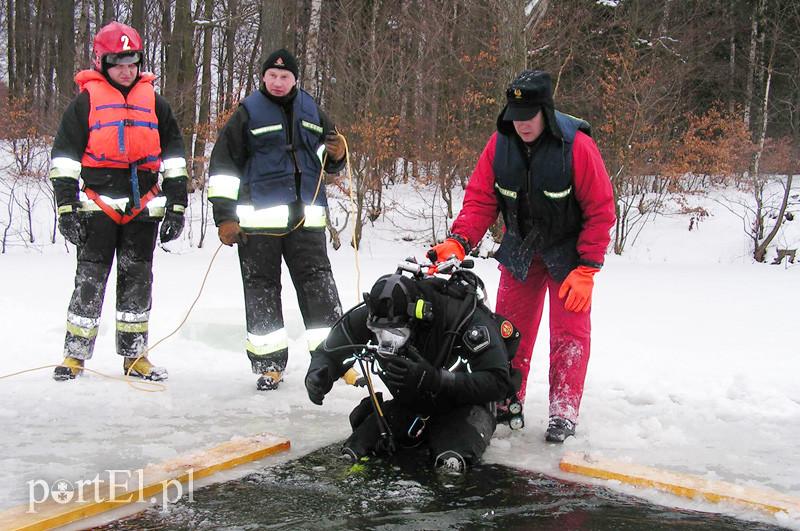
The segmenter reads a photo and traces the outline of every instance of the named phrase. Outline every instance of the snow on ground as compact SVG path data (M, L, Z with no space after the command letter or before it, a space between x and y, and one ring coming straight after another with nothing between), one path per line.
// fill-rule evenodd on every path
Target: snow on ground
M575 451L759 487L769 487L800 498L800 387L797 382L800 365L796 340L796 297L800 290L800 266L752 265L740 220L718 205L710 204L713 214L690 232L687 217L663 217L647 228L623 257L609 255L604 269L595 279L593 348L577 437L560 447L543 443L547 411L548 336L545 317L535 351L526 407L526 428L519 433L500 426L485 459L562 477L557 461L565 450ZM242 436L265 431L291 439L290 458L347 437L347 414L365 392L337 383L321 408L308 402L302 382L308 360L300 314L288 274L284 279L284 311L290 338L290 360L285 382L277 392L258 393L244 351L245 328L241 282L235 249L223 247L216 258L199 301L178 333L153 349L150 359L169 368L170 378L164 392L145 392L93 373L71 382L54 382L50 368L0 380L0 509L28 502L28 481L90 479L103 470L136 468ZM0 257L0 318L3 342L1 375L61 361L65 316L74 273L74 249L60 245L14 250ZM393 271L395 263L409 255L423 256L426 226L399 212L388 197L387 218L370 227L358 257L360 284L354 254L346 245L330 254L344 307L351 306L379 275ZM184 239L167 245L171 252L157 251L150 345L177 328L195 297L218 244L212 232L205 247L199 250ZM122 361L115 353L113 327L114 277L112 273L94 358L86 366L109 375L120 376ZM800 515L781 515L776 519L730 506L717 506L611 484L616 488L663 504L757 518L800 530ZM476 269L487 284L492 305L499 275L494 260L478 260Z

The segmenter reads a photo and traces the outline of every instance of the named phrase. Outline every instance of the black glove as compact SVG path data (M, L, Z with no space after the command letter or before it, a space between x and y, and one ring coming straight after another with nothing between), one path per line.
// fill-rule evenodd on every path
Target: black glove
M329 375L329 371L327 366L310 368L305 379L305 385L310 400L317 405L322 405L324 396L332 389L333 381Z
M86 229L77 212L66 212L60 215L58 219L58 229L67 241L77 246L81 245L86 242Z
M185 222L183 213L168 210L165 215L160 228L160 237L162 244L176 239L181 234Z
M441 369L435 368L414 349L409 348L404 355L391 356L386 364L382 378L387 384L392 385L396 390L411 391L417 390L437 393L441 386Z

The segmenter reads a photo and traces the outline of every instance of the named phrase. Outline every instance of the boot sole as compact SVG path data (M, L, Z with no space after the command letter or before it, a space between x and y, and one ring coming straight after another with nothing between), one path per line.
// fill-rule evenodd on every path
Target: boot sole
M68 373L55 372L52 376L55 381L63 381L72 380L76 378L77 376L81 375L83 371L80 371L78 374L74 373L69 369L67 369Z
M125 375L147 381L164 381L168 379L168 374L156 374L144 375L135 371L131 371L129 374L126 370L124 373Z

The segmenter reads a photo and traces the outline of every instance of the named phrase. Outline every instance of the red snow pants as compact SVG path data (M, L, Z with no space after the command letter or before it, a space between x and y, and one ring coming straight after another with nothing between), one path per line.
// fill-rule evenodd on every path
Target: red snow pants
M497 313L510 320L521 333L521 342L511 365L522 373L522 383L518 395L520 402L524 403L530 363L544 307L545 294L549 291L550 355L549 386L549 415L562 417L577 422L590 352L590 312L571 312L565 309L563 300L558 298L560 283L550 276L541 260L534 258L525 281L520 283L504 266L500 266L501 275L498 290L496 308Z

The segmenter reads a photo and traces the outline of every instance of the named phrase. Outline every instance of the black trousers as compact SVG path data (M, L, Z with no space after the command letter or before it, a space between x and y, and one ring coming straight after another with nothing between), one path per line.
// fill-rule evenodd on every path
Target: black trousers
M381 408L393 434L396 446L400 449L426 445L433 465L437 457L448 451L455 452L462 456L468 465L477 464L488 446L496 427L495 417L486 405L468 405L460 406L446 413L431 416L424 421L415 414L393 400L382 403ZM350 413L350 421L353 432L344 444L359 457L374 454L379 455L386 452L386 444L381 435L378 420L368 396Z
M339 296L333 277L328 257L324 231L297 229L284 236L248 235L247 244L238 246L238 252L244 291L247 330L248 334L247 353L255 374L270 370L284 371L288 360L288 348L275 338L285 337L281 297L281 261L285 261L297 294L299 306L306 329L331 327L342 314ZM277 334L269 342L256 345L250 338L267 336L269 334Z
M93 213L81 218L86 227L87 241L77 248L77 264L74 290L69 304L67 326L64 349L65 356L88 360L92 356L108 277L115 255L117 259L116 310L116 349L118 354L128 357L138 356L147 346L149 314L152 300L152 264L158 226L157 221L134 221L120 226L103 213Z

